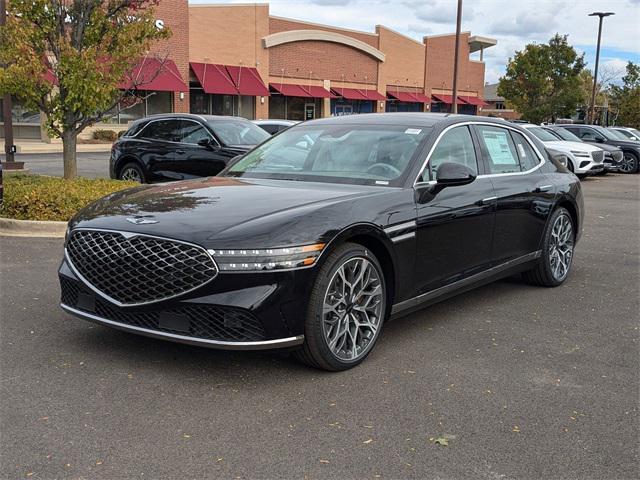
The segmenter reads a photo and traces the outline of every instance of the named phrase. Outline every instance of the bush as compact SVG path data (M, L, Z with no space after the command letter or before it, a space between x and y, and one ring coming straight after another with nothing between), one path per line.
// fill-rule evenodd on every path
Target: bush
M0 216L17 219L28 220L44 220L67 221L80 209L93 201L113 192L138 185L137 183L117 180L79 178L71 180L66 180L62 178L33 175L6 175L4 179L4 201L0 208Z
M113 141L117 140L118 136L118 135L115 131L111 130L95 130L93 133L93 138L97 140Z

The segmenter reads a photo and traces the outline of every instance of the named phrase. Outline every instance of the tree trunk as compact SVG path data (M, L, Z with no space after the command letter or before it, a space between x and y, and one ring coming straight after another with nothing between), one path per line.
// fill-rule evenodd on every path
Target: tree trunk
M62 131L63 151L64 179L74 179L77 175L76 147L77 141L77 133L72 129L66 129Z

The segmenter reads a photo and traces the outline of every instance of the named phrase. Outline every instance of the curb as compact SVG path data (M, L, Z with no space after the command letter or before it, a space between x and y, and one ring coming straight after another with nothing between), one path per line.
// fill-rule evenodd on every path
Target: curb
M0 236L36 237L63 238L65 234L67 226L67 222L61 221L43 221L21 220L12 219L0 217Z

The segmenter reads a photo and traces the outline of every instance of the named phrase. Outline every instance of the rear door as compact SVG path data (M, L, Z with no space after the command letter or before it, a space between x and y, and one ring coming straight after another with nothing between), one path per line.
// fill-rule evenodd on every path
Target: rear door
M425 169L421 174L416 185L418 193L417 208L417 244L416 277L419 293L424 293L482 271L490 266L490 261L495 212L495 195L491 180L480 175L470 184L439 189L433 188L439 165L445 162L460 163L468 167L478 175L482 168L476 146L469 125L461 125L446 130L437 141L431 152Z
M540 168L544 159L531 142L519 131L506 127L478 124L475 128L485 164L486 176L493 184L496 200L495 228L491 258L494 266L536 252L540 247L540 241L555 195L553 184L546 177Z
M180 135L180 124L178 119L167 119L165 120L155 120L146 125L137 137L141 138L145 143L140 149L143 162L148 165L149 172L154 179L177 179L175 172L176 150L179 145Z

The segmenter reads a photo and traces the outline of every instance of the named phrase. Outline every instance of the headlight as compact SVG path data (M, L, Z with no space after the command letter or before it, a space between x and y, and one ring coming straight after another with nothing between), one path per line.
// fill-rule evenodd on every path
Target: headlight
M571 150L570 152L575 156L578 157L582 157L591 158L591 157L590 153L582 151L575 151Z
M315 244L300 246L281 248L251 249L241 249L233 250L229 249L217 250L212 249L208 250L216 262L220 271L259 271L297 268L310 266L314 264L324 248L324 243Z

